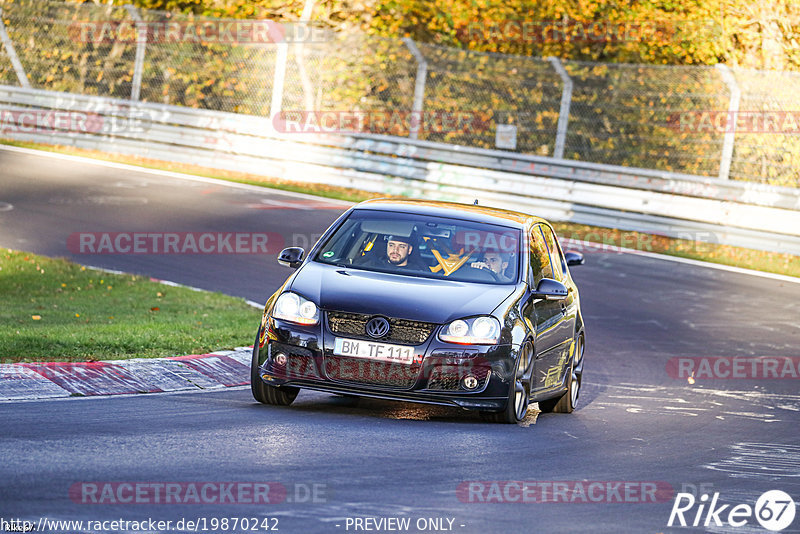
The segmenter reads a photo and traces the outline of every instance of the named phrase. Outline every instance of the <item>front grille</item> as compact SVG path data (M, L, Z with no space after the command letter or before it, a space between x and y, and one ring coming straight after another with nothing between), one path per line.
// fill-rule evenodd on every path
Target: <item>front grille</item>
M388 334L379 340L385 342L410 345L420 345L426 341L435 328L437 324L402 319L388 318L390 329ZM370 315L341 312L327 312L328 326L333 334L362 339L373 339L366 334L365 328L366 324L374 315Z
M475 376L478 381L478 386L471 391L479 391L484 388L489 372L490 368L483 366L469 367L446 365L436 365L431 370L429 375L427 389L431 390L446 391L454 391L462 389L460 384L462 378L469 374Z
M333 380L362 384L385 386L406 389L411 388L416 381L420 371L421 365L417 363L409 365L385 362L360 358L354 358L326 355L325 360L325 372L328 377Z

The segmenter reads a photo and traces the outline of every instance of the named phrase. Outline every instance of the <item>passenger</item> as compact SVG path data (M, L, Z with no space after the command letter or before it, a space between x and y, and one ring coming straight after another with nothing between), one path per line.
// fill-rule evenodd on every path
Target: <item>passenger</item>
M512 279L505 274L509 264L509 254L492 251L488 251L483 254L483 260L481 261L474 262L470 264L471 267L481 269L488 269L494 272L500 282L510 282Z

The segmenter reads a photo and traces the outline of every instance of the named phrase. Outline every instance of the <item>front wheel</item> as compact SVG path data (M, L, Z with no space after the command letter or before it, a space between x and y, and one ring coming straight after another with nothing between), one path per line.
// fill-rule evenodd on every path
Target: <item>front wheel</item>
M299 393L299 388L290 387L286 386L280 387L271 386L264 383L259 374L259 363L258 359L259 353L260 330L256 337L254 344L251 363L251 391L255 400L263 404L286 406L291 405Z
M519 423L526 417L529 405L529 391L525 384L530 384L530 373L533 362L533 349L530 343L526 343L523 348L517 361L516 369L514 375L514 379L510 385L508 399L505 410L498 412L481 412L481 415L491 422L502 423Z
M571 363L567 380L567 390L561 397L538 402L539 408L542 412L564 413L572 413L577 407L581 388L584 347L583 337L581 335L576 343L575 354Z

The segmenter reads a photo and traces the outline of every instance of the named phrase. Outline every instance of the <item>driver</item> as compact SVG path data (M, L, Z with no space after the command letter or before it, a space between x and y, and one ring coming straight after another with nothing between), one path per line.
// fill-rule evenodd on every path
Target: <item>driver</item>
M385 269L387 268L403 270L406 269L415 269L420 270L425 267L412 255L415 249L415 239L411 236L392 235L387 237L386 246L386 254L369 262L368 266Z
M389 263L396 266L403 267L408 266L409 257L414 248L409 237L397 236L389 236L387 243L387 256Z
M499 281L504 282L508 282L512 279L504 274L509 264L509 254L495 251L488 251L483 254L483 261L474 262L470 264L471 267L481 269L488 269L495 273Z

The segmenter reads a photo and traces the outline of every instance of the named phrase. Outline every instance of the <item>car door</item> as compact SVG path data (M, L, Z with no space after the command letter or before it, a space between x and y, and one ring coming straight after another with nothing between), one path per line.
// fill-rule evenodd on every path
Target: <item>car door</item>
M545 362L553 359L552 352L558 348L557 328L563 314L557 301L550 301L532 296L528 301L523 312L535 334L534 345L535 356L533 374L531 382L531 391L542 390L544 379L539 372L545 368ZM548 249L542 232L538 224L531 226L528 237L530 273L529 280L532 291L536 288L542 278L553 278L554 275Z
M554 230L550 226L543 225L543 231L550 251L554 269L557 269L556 265L560 265L560 277L555 279L560 281L567 287L568 293L567 298L562 302L563 306L566 310L566 320L563 326L565 336L569 336L571 340L574 334L576 325L579 306L577 286L571 278L564 254Z
M534 389L541 391L557 388L562 385L569 359L575 321L574 292L569 292L565 300L536 300L534 306L537 318L536 325L536 335L537 353L534 365ZM544 244L543 254L549 264L548 277L563 283L569 288L570 284L566 264L552 229L547 224L540 224L535 227L534 239L541 240L540 249Z

